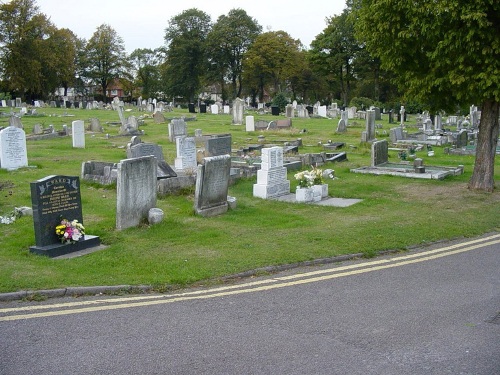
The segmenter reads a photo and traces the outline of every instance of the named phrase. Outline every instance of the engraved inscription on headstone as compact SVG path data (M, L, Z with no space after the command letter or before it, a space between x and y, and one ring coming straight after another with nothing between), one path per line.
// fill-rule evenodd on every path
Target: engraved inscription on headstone
M83 224L80 191L80 185L79 178L74 176L56 176L52 175L44 178L30 184L35 235L36 246L41 247L59 243L59 239L55 233L55 227L59 224L62 219L73 220L77 220Z
M26 136L24 130L13 126L0 130L0 166L2 169L13 170L23 167L28 166L26 140Z

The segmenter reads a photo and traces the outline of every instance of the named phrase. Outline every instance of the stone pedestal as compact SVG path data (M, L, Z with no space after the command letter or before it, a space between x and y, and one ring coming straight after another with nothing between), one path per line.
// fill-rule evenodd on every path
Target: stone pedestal
M314 199L314 193L313 189L309 187L305 188L297 187L296 192L296 201L299 202L312 202Z

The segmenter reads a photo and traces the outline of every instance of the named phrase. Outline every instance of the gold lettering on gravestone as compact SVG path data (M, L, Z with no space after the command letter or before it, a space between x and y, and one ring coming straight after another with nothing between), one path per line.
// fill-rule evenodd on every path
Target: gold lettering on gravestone
M78 198L79 190L69 191L63 186L57 186L53 188L52 194L46 197L43 197L42 204L42 215L58 213L58 212L74 210L78 209L79 205Z

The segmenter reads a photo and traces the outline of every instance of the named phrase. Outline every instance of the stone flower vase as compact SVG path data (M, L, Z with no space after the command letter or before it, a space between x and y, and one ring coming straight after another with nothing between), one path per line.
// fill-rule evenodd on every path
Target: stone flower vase
M319 195L320 197L320 199L328 197L328 184L321 184L319 185L313 185L312 188L314 190L314 194L315 196Z
M296 201L299 202L309 202L313 201L313 189L309 187L297 187L296 190Z

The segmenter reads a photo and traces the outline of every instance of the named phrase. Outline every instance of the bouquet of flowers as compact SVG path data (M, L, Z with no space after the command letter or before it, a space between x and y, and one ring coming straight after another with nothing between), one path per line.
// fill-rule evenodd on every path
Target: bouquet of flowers
M324 183L323 172L323 170L317 168L313 168L310 173L312 174L313 178L313 185L320 185Z
M55 232L58 237L62 243L72 243L77 242L85 235L85 230L84 226L80 223L76 219L71 221L63 219L60 224L56 226Z
M303 188L310 187L314 185L319 185L324 183L323 173L322 169L314 168L310 171L302 171L294 175L295 179L298 181L298 187Z
M302 171L294 175L295 178L298 182L298 186L301 188L305 188L310 187L315 184L314 183L314 178L313 174L309 171Z

